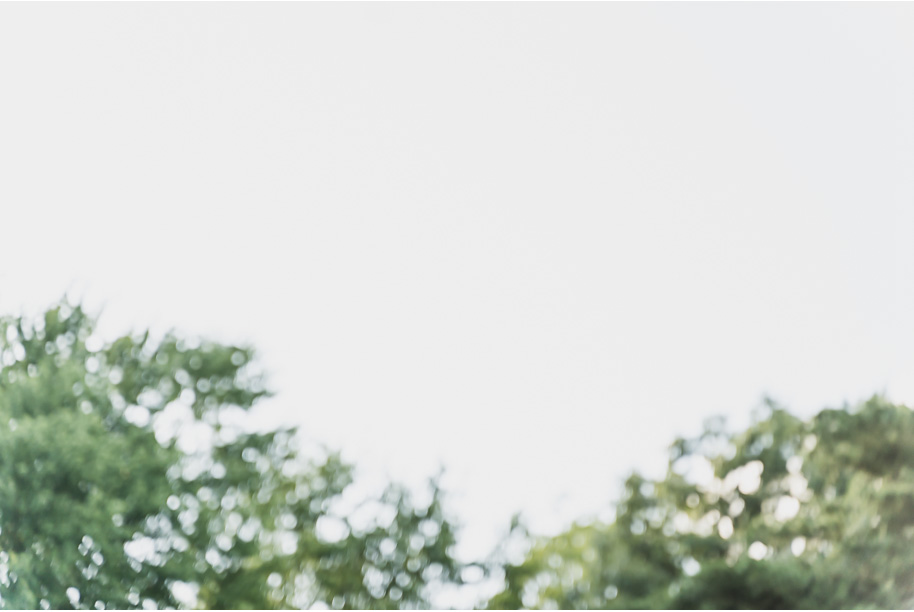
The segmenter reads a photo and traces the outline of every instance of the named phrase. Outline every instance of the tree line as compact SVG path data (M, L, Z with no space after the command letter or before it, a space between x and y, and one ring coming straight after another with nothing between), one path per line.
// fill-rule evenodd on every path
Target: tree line
M458 532L435 479L421 500L396 483L353 510L342 503L353 481L353 468L331 452L317 458L303 451L294 427L259 431L249 426L251 409L270 394L251 348L192 339L173 333L154 339L147 331L104 342L95 335L95 320L81 306L62 301L38 317L6 317L0 320L0 608L160 608L429 608L436 590L466 583L472 566L503 585L481 608L908 608L914 606L914 413L877 396L860 405L825 410L806 420L769 401L745 431L730 432L720 418L707 422L702 435L672 443L666 477L655 481L634 473L627 479L612 522L580 522L554 538L532 535L520 520L512 521L502 547L490 558L467 564L453 555ZM519 559L508 554L508 548L526 551Z

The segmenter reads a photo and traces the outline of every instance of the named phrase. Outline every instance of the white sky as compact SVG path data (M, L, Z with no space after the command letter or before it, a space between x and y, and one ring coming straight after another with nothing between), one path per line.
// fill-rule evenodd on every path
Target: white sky
M914 403L914 4L894 4L118 4L0 5L0 305L4 312L35 311L69 291L92 307L106 304L103 325L109 335L150 325L256 344L279 393L264 409L303 428L310 438L342 449L368 473L415 481L445 464L454 508L466 524L466 551L486 551L514 511L523 509L543 531L601 509L633 466L657 473L675 434L696 433L704 417L723 412L741 423L765 392L803 414L884 391L896 401Z

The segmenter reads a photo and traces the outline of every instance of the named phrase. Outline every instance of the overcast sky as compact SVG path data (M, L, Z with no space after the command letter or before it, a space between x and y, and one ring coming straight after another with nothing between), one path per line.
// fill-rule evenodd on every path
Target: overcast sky
M525 510L539 530L553 530L575 517L599 512L632 467L658 475L673 436L698 432L702 419L722 412L741 424L765 393L803 414L883 392L896 401L914 403L914 4L891 4L107 4L0 4L0 306L6 313L36 312L65 293L103 311L108 336L149 325L257 345L278 395L263 407L276 419L301 424L309 438L339 448L369 474L415 481L446 465L452 505L467 525L467 550L486 550L515 510Z

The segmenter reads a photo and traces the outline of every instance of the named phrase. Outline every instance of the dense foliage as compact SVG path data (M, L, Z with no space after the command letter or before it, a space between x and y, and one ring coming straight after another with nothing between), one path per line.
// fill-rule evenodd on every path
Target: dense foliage
M431 482L430 503L415 504L405 490L392 485L381 497L352 505L352 468L333 455L307 459L293 430L258 430L251 427L251 408L268 394L248 348L196 341L171 334L159 339L136 333L105 344L93 333L94 321L80 308L63 303L36 319L0 319L0 606L10 608L271 608L288 607L391 608L428 607L435 588L460 583L464 567L453 558L454 528L446 518L437 486ZM859 406L827 410L805 421L769 402L746 431L728 432L722 420L709 421L702 436L674 442L666 478L654 481L633 473L611 523L578 524L555 538L534 538L516 521L505 544L525 548L523 559L497 558L491 571L504 574L504 588L487 602L490 608L901 608L914 607L914 412L877 397Z
M674 443L667 476L656 482L632 474L612 524L577 525L557 537L534 539L523 562L505 565L505 589L489 601L490 608L759 608L909 608L914 606L914 412L877 397L858 407L823 411L809 421L801 420L770 403L746 432L726 433L720 420L709 423L703 436Z
M251 349L189 340L171 334L157 341L146 334L125 336L106 344L93 335L94 321L81 308L62 303L38 319L6 318L0 324L0 606L14 608L120 608L151 607L264 608L313 606L375 608L426 606L430 585L459 580L460 568L449 553L454 540L453 526L445 519L435 483L430 504L415 505L404 490L392 487L363 513L339 516L335 509L352 481L352 469L335 457L306 461L293 430L258 432L247 425L250 408L268 393L253 367Z

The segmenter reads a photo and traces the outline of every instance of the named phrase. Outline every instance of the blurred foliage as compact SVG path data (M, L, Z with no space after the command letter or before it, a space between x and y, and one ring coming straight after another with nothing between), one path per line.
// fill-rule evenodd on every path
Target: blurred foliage
M11 608L286 608L290 607L375 608L426 607L431 586L459 582L462 567L453 559L454 529L444 515L436 482L431 483L430 503L415 505L406 491L393 485L378 499L365 501L372 509L359 524L335 511L352 481L352 470L336 456L307 461L293 429L259 432L248 426L252 406L268 394L248 348L194 341L171 334L155 342L147 332L103 343L93 333L94 321L82 308L63 302L36 319L5 318L0 323L0 606Z
M488 602L489 608L651 608L726 609L911 608L914 604L914 412L876 397L859 406L823 411L810 420L800 420L768 400L745 432L727 433L721 419L708 422L701 436L674 442L666 478L654 482L634 474L625 482L625 491L612 523L579 525L553 538L532 538L516 523L511 537L527 544L524 558L512 563L503 555L505 587Z
M94 320L79 307L63 302L37 319L0 319L0 606L10 608L290 608L426 608L435 589L461 584L468 568L454 559L455 528L446 518L437 482L431 481L428 503L416 503L405 489L391 485L380 497L353 502L353 470L335 455L309 459L293 429L263 430L252 427L252 408L268 394L251 350L170 335L131 334L105 344L94 332ZM722 419L710 420L699 437L674 441L665 478L654 481L632 473L610 523L578 524L554 538L533 537L517 519L490 569L504 578L504 587L487 602L490 608L908 608L914 606L914 412L876 396L862 405L824 411L805 421L768 401L744 432L728 432Z

